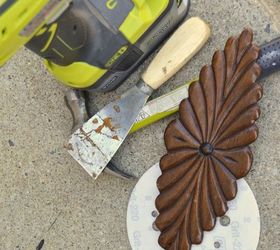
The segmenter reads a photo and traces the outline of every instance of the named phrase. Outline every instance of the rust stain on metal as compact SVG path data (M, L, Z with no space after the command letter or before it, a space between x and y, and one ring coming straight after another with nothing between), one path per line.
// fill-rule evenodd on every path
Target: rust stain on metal
M70 143L66 144L65 143L64 148L67 149L69 151L73 151L74 149L73 150L73 145Z
M105 126L104 123L101 125L96 129L95 128L95 132L100 134L102 130Z
M92 123L95 124L99 123L98 122L98 119L96 118L94 119L93 119Z
M111 138L118 141L120 141L119 137L116 135Z
M113 119L109 117L104 119L103 120L103 124L101 125L96 129L95 128L95 132L100 134L102 130L104 127L108 128L112 131L115 131L115 127L113 126L111 120Z
M107 157L102 151L97 144L93 143L95 142L90 138L90 133L86 133L83 129L84 128L80 128L80 130L81 134L85 137L84 140L88 141L92 146L97 148L100 153L106 158Z
M108 118L110 117L107 118L103 120L104 122L105 127L108 127L111 131L115 131L115 127L113 126L111 120L112 122L112 118Z
M90 133L86 133L83 129L84 128L80 128L80 130L81 134L85 137L84 140L86 140L91 143L92 146L96 147L97 146L90 137Z
M116 112L119 113L120 113L120 107L117 105L116 105L113 107Z

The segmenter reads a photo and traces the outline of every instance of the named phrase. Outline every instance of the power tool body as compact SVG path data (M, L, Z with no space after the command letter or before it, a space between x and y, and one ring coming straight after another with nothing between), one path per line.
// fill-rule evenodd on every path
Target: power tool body
M58 80L66 85L74 88L106 92L112 90L122 83L137 67L177 26L187 14L189 6L189 0L112 0L97 1L93 0L39 0L35 1L25 0L0 0L0 65L5 62L23 45L36 53L45 59L45 63L48 69Z

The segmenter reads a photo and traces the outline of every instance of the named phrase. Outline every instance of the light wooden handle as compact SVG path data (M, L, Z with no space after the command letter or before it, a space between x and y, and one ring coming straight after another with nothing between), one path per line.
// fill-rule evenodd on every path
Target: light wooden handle
M166 43L155 57L144 73L142 77L145 83L154 89L158 88L165 82L178 72L197 52L201 49L208 39L211 33L210 28L203 20L198 17L193 17L186 21L180 26Z

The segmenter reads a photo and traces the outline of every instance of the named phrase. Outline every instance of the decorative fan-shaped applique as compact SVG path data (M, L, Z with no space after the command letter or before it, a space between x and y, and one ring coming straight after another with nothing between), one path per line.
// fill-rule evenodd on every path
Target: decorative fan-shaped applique
M251 168L253 157L249 145L257 139L258 129L255 123L261 113L257 103L262 95L262 89L260 85L255 83L261 73L261 68L256 62L259 55L259 48L252 44L253 35L251 30L246 29L237 37L228 38L224 51L218 51L214 54L211 66L204 66L201 71L199 81L191 85L189 92L189 98L180 103L179 118L168 125L165 134L165 142L168 153L161 160L160 165L162 173L157 182L160 193L156 200L156 206L159 212L155 224L161 232L159 243L164 249L177 250L190 250L192 244L200 244L203 239L203 232L212 230L216 222L216 218L224 215L228 209L226 202L235 198L237 191L236 180L245 176Z

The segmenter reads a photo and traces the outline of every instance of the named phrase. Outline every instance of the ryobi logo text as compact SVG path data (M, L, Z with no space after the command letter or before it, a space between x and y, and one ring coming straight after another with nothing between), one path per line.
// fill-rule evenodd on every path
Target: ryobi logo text
M115 9L118 3L118 1L116 0L107 0L106 4L107 8L111 10Z
M125 53L128 48L128 46L124 46L120 48L114 55L105 65L105 67L109 68L110 67L116 62L119 57Z

